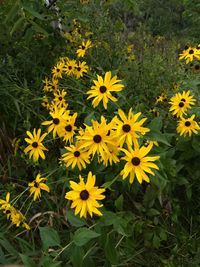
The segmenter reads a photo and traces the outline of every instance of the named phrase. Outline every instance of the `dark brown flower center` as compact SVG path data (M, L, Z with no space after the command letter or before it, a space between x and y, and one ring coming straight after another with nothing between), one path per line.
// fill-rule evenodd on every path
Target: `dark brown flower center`
M108 89L104 86L100 86L99 90L100 90L101 93L105 93L107 90Z
M189 54L193 54L194 52L193 48L192 50L191 48L189 51Z
M55 88L54 84L52 87L53 91Z
M38 143L37 142L33 142L32 145L32 147L37 148L38 147Z
M61 101L63 98L60 96L58 99Z
M100 143L102 139L100 135L96 135L93 137L93 141L96 143Z
M78 69L76 70L81 71L81 68L79 67L76 68Z
M184 102L180 102L179 104L179 108L180 106L181 108L184 106Z
M140 163L140 159L137 157L133 157L131 161L134 166L138 166Z
M186 121L185 124L186 127L188 127L192 124L191 123L190 121Z
M58 67L56 71L59 72L60 72L60 69Z
M35 181L34 182L34 187L39 188L39 183Z
M54 124L57 125L59 124L60 120L58 118L54 118L53 121Z
M74 154L75 157L79 157L80 156L80 152L79 151L75 151Z
M123 131L127 133L128 132L132 129L131 128L129 124L124 124L122 128Z
M82 46L82 50L86 49L85 48L85 46Z
M72 126L71 125L67 125L66 127L65 125L65 129L67 132L71 132L72 130Z
M86 190L84 190L80 192L80 198L83 200L87 200L89 197L89 192Z
M72 68L72 66L68 66L68 69L71 70Z

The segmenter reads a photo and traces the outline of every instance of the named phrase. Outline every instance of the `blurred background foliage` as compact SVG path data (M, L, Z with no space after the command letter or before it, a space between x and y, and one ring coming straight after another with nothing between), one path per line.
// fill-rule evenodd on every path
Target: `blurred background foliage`
M51 199L43 199L44 210L42 214L40 205L34 203L31 212L39 217L31 219L36 230L25 234L6 226L5 215L0 215L1 230L0 235L0 264L20 262L27 266L79 266L128 266L145 266L149 267L160 266L172 267L181 266L200 266L200 234L199 229L200 213L199 200L200 192L198 163L200 159L199 137L177 140L173 118L168 116L168 103L156 104L156 97L165 91L170 98L174 93L174 84L181 84L182 89L191 89L198 97L199 85L199 77L194 73L192 65L187 67L178 61L178 55L186 45L197 45L199 41L200 17L200 4L198 0L140 0L125 0L91 1L81 4L85 1L46 1L20 0L0 0L0 162L1 194L10 189L14 195L20 194L19 177L30 177L39 167L33 165L22 156L23 140L26 130L38 127L47 114L40 104L42 96L42 80L51 73L51 68L61 56L75 57L74 52L82 40L79 35L89 37L95 45L87 61L92 70L91 74L80 82L67 81L72 88L79 89L90 86L88 80L92 80L97 74L110 70L117 73L126 83L127 89L119 99L119 106L124 109L133 106L135 111L142 111L149 119L149 127L154 130L155 135L161 143L156 152L163 154L157 174L158 179L153 179L150 185L145 184L141 187L137 184L131 187L120 179L108 187L104 216L96 222L80 220L70 211L66 210L64 196L66 184L66 171L58 167L54 151L55 143L47 162L41 164L48 173L56 171L57 180L49 180L56 185ZM70 97L80 99L84 102L83 109L77 101L72 103L74 109L84 116L90 115L91 109L81 93L76 93ZM113 177L114 170L93 166L99 176L104 176L107 183L106 177ZM134 44L132 57L127 52L127 46ZM153 113L149 114L150 109L155 107L160 117ZM79 32L73 40L72 34L75 29ZM102 114L98 110L94 112L97 117ZM196 115L200 112L197 106ZM114 111L111 106L110 115Z

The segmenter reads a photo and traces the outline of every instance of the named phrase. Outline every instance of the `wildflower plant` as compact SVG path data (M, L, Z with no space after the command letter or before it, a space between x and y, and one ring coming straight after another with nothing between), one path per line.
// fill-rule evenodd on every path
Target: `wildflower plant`
M145 27L138 26L131 32L129 13L135 18L141 14L147 16L139 7L148 1L131 4L125 1L45 1L47 6L35 11L37 4L25 4L18 0L6 20L11 16L21 18L8 32L12 36L17 26L27 19L27 23L20 36L28 36L37 28L39 32L33 37L44 38L43 46L52 42L49 55L53 61L43 70L43 64L38 64L39 71L37 77L24 78L24 89L18 80L23 76L21 69L16 80L16 91L21 90L11 107L16 106L19 120L15 122L14 138L9 149L4 149L7 139L2 137L4 125L0 131L0 148L1 152L0 160L2 183L0 190L0 208L3 224L1 237L0 262L5 265L13 247L7 243L20 244L10 259L32 266L110 266L159 266L163 264L167 266L181 266L182 262L171 256L181 257L188 246L188 265L197 249L198 243L193 237L198 236L189 223L194 221L195 231L198 231L198 207L189 208L195 196L200 192L198 178L200 115L199 111L198 70L185 72L185 65L178 60L185 60L188 69L199 65L199 45L190 45L178 56L179 44L177 40L149 33ZM8 57L0 62L13 61ZM123 12L119 19L119 7ZM11 93L6 89L5 95ZM39 46L39 38L35 43ZM14 234L15 238L7 238ZM44 62L49 60L47 55Z

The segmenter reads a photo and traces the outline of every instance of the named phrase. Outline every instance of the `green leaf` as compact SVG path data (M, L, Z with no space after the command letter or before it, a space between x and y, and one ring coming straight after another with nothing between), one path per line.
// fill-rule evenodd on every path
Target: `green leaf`
M116 241L115 237L113 236L115 235L109 234L108 233L104 249L106 257L109 261L110 263L115 265L116 264L118 263L118 257L117 250L116 250L114 245Z
M72 253L70 258L72 263L74 267L82 267L84 255L84 251L82 247L74 246L72 249Z
M37 266L32 259L28 257L28 256L23 254L19 254L23 263L26 267L36 267Z
M146 136L147 138L153 141L157 141L161 143L165 144L169 146L171 146L171 145L168 140L165 134L164 134L160 132L155 130L151 130Z
M122 209L123 211L123 203L124 199L122 193L115 201L115 206L117 209L121 211Z
M60 239L58 234L57 231L52 228L48 227L39 227L40 235L42 241L43 247L45 250L50 247L53 246L59 246L60 244Z
M86 222L82 219L77 216L75 216L73 211L72 210L68 210L66 215L67 219L71 225L75 226L76 227L80 227L86 224Z
M84 123L88 125L91 125L91 120L97 119L95 117L95 112L93 111L89 113L84 120Z
M19 104L17 100L18 99L13 99L14 103L15 106L19 115L21 116L21 113Z
M33 27L37 32L42 33L43 33L47 38L49 34L48 33L45 29L44 31L44 28L43 28L32 20L28 21L31 23Z
M33 16L41 20L45 20L43 16L29 6L25 5L23 5L23 9L25 10Z
M152 130L156 131L160 131L162 127L162 118L161 117L157 117L155 118L148 124L148 128L150 128Z
M161 213L157 210L152 208L148 210L147 215L151 217L152 216L156 216L160 214Z
M5 255L1 247L0 248L0 264L6 264L7 263L6 260Z
M17 0L8 13L8 15L7 15L5 20L4 22L5 24L10 21L14 19L18 12L20 8L19 3L19 1Z
M110 181L106 182L101 186L104 187L105 189L108 188L110 189L111 185L118 179L119 175L117 175Z
M14 24L10 32L11 37L15 31L20 28L22 24L24 21L24 17L20 17Z
M100 237L100 234L95 232L95 231L89 229L84 227L85 228L81 228L76 231L73 238L74 242L77 246L82 246L84 245L91 240L98 237L99 235Z
M51 257L47 256L44 256L42 259L42 260L40 264L40 266L45 267L57 267L61 266L61 263L63 262L59 261L54 261Z
M18 254L17 250L11 245L9 241L3 238L0 238L0 244L10 255L14 255L17 256Z

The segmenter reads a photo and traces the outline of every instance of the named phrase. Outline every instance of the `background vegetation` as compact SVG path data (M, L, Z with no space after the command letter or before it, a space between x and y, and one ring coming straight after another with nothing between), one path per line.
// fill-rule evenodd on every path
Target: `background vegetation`
M45 6L43 1L8 0L0 2L0 180L0 198L4 198L8 191L14 196L20 195L39 167L47 173L53 190L49 196L44 195L40 202L33 202L28 213L31 229L27 232L9 225L4 214L0 213L0 264L22 263L26 266L52 267L57 266L128 266L164 266L168 267L187 266L200 266L200 233L199 229L200 215L200 188L199 183L200 173L199 166L200 154L199 135L191 138L179 138L176 132L176 122L169 113L168 99L176 92L176 85L180 85L182 90L190 89L198 100L193 110L199 120L199 93L200 85L199 74L191 63L186 65L178 60L178 55L186 45L199 45L200 5L198 0L165 0L85 1L53 1L52 5ZM61 56L73 57L78 46L82 40L80 36L90 38L94 46L87 60L92 71L83 79L79 81L73 79L65 81L63 85L70 89L68 106L79 113L79 122L86 122L94 118L99 118L103 111L99 109L93 111L81 89L89 87L96 74L112 70L126 83L126 89L119 97L118 106L125 110L132 106L135 111L142 111L148 118L148 125L152 130L152 136L160 142L156 152L161 155L160 170L150 184L129 184L118 178L114 183L110 182L116 173L115 167L108 169L94 163L92 167L102 183L107 183L104 217L86 220L80 219L74 215L64 197L70 176L78 176L79 172L66 171L58 162L62 147L58 140L51 141L47 160L36 166L25 156L23 150L25 146L24 140L26 131L38 127L48 116L47 111L41 106L42 92L42 80L50 74L53 66ZM156 97L165 92L167 96L167 102L156 103ZM107 112L111 117L117 107L111 105ZM19 209L25 200L22 195L17 204ZM133 44L133 51L129 54L126 48ZM155 112L149 112L153 107Z

